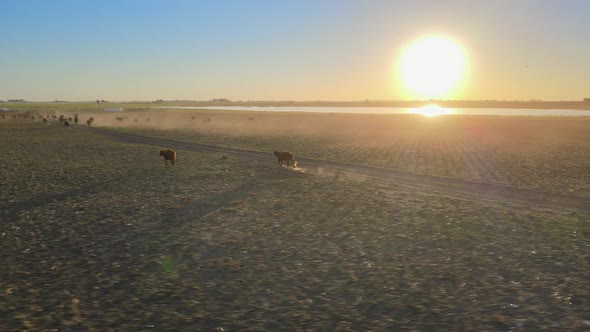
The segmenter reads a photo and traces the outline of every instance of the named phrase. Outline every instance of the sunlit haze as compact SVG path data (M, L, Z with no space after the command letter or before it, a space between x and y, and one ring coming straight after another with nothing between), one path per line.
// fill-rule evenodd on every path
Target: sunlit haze
M409 100L415 99L510 100L579 100L590 95L590 44L587 39L590 34L590 1L363 1L342 0L264 1L37 1L5 0L0 2L2 41L0 52L0 100L21 98L34 101L58 100L143 100L166 99L207 100L213 98L229 98L233 100Z

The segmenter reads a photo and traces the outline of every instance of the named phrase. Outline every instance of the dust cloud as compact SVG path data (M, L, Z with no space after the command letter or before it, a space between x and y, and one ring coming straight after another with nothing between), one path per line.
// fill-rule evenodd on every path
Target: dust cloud
M310 136L329 138L339 137L343 134L367 138L372 136L377 141L387 137L394 130L403 129L397 128L395 118L404 118L409 119L413 122L420 121L416 116L363 114L286 113L234 111L201 111L197 110L185 111L143 110L141 111L103 112L79 112L80 123L84 125L88 118L93 117L95 121L92 125L98 127L128 128L211 133L236 136L262 136L266 135L279 137ZM67 117L73 117L74 112L60 112Z

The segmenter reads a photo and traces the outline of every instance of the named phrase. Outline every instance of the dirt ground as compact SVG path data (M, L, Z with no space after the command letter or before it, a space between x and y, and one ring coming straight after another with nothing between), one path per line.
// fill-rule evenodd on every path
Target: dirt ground
M515 187L537 189L548 192L566 193L590 197L590 117L526 117L442 116L430 118L419 116L387 115L329 114L254 112L151 112L137 111L118 114L97 114L96 127L111 127L148 136L174 138L193 142L263 151L286 150L294 152L297 156L385 168L415 173L465 179L482 182L503 184Z
M590 228L588 215L574 209L536 209L517 204L477 200L387 183L280 168L270 153L264 158L240 158L218 151L179 150L176 167L166 167L157 150L168 146L121 143L91 132L30 121L0 121L0 151L5 158L0 173L0 253L0 330L86 329L141 330L403 330L539 330L546 329L583 330L589 327L590 294L589 265ZM218 137L217 129L206 130L196 135ZM581 129L571 137L583 137L585 131ZM244 120L246 126L263 120ZM585 162L565 161L581 167Z
M375 167L308 158L297 158L295 171L313 173L323 175L344 177L350 180L357 180L370 181L384 185L401 185L429 192L435 192L473 199L486 200L502 203L521 204L529 208L570 210L579 212L590 213L589 197L581 195L553 193L535 189L518 188L501 184L490 183L447 177L414 173ZM199 152L214 152L228 154L242 160L268 160L269 152L265 152L202 144L169 139L145 136L113 130L79 127L79 129L87 130L116 141L139 144L166 146Z

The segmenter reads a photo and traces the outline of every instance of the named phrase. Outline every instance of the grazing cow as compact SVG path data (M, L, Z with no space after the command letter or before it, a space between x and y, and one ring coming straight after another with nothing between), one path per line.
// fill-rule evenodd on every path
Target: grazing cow
M87 120L86 122L89 128L91 126L92 122L91 120Z
M177 156L175 151L173 150L160 150L160 156L163 156L165 161L166 166L168 161L169 160L170 160L173 167Z
M289 167L289 163L292 162L293 162L293 166L296 167L297 165L296 160L295 162L293 153L289 152L276 151L275 149L274 154L278 159L278 163L281 167L283 161L287 161L287 167Z
M68 127L69 126L69 122L68 121L64 121L64 126Z

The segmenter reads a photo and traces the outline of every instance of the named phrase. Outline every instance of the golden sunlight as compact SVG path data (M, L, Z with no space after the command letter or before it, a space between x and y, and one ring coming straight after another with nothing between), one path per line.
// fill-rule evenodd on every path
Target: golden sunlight
M442 99L449 98L461 82L466 71L467 61L465 53L462 47L456 42L444 36L430 36L418 40L405 49L399 62L399 77L410 98L423 100L430 99Z
M454 110L449 108L443 108L437 105L428 105L421 107L412 109L411 112L413 114L422 115L428 117L433 117L441 115L445 115L454 114Z

